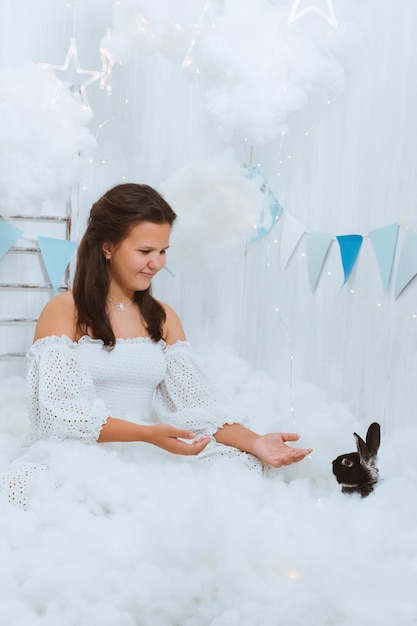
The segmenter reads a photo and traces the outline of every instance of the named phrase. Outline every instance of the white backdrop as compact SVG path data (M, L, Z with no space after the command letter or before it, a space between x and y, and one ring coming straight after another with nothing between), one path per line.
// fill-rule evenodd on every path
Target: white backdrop
M347 403L364 425L378 418L386 430L414 424L416 357L417 283L413 282L395 299L395 275L406 229L417 229L416 209L416 41L414 36L417 8L412 0L397 3L387 0L334 0L336 24L330 23L329 3L277 0L206 2L190 0L179 2L140 0L66 2L53 0L0 0L0 103L2 107L0 161L0 211L1 215L64 213L66 198L72 197L74 240L80 236L91 202L110 186L123 181L145 182L161 189L181 217L173 239L168 265L176 277L165 271L155 283L155 293L179 311L190 340L199 349L217 343L229 346L253 366L286 383L297 408L303 383L313 383L337 402ZM307 236L313 230L333 235L360 234L365 238L354 268L345 285L337 241L333 240L314 294L308 282ZM83 97L51 78L51 69L40 69L38 64L63 65L73 36L81 69L102 71L101 47L107 49L108 81L99 78L85 87ZM254 231L247 226L259 223L264 196L246 181L242 166L256 165L285 211L269 234L250 244ZM391 283L385 294L368 232L395 223L400 225ZM1 291L0 315L35 315L52 293ZM10 253L0 260L0 282L45 279L45 270ZM287 216L295 218L305 232L285 269L279 261ZM4 351L27 348L34 327L2 325L0 329ZM1 360L2 376L24 372L23 360ZM94 77L90 74L69 74L55 69L55 76L79 85ZM300 11L294 22L288 20L292 8Z
M146 182L161 190L178 213L166 270L155 279L155 293L178 310L188 335L214 377L248 415L255 430L298 430L302 445L315 449L303 462L259 476L219 463L209 468L140 443L116 447L41 442L30 451L48 459L49 474L35 486L27 512L11 506L0 493L0 614L9 626L271 626L369 626L411 626L416 623L415 574L417 569L416 492L417 478L415 406L417 283L414 279L395 299L397 277L402 273L404 243L416 230L416 4L414 0L151 0L0 0L0 213L7 219L18 213L34 216L64 214L68 198L72 204L72 238L80 238L91 203L110 186L123 181ZM343 495L331 472L332 458L354 448L353 430L363 435L374 418L384 426L379 460L381 480L370 498ZM20 437L27 424L22 358L0 360L0 473L21 454ZM9 252L0 259L0 282L49 282L40 254ZM52 293L46 290L0 289L0 317L35 317ZM385 294L369 233L397 224L398 238L390 286ZM33 323L0 325L0 352L25 351L32 341ZM314 294L309 284L312 232L326 233L332 241ZM363 244L346 285L336 236L363 235ZM63 226L27 221L19 245L35 245L40 235L63 239ZM64 66L71 41L82 72L53 70L52 66ZM417 243L406 258L406 271L415 272ZM255 167L260 175L248 180L248 167ZM278 201L283 209L279 219L272 219ZM103 82L101 48L106 50Z

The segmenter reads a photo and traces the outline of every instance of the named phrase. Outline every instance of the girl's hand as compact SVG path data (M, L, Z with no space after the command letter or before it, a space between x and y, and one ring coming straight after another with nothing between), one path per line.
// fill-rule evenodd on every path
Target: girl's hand
M299 435L295 433L271 433L264 435L260 435L253 440L250 452L266 463L274 467L278 467L291 464L302 460L312 452L311 448L306 449L296 448L288 446L285 442L290 441L298 441Z
M195 440L195 433L164 424L155 424L147 427L147 434L144 440L163 449L174 454L190 456L199 454L206 446L210 442L211 438L206 436ZM183 439L190 440L190 444L183 440Z

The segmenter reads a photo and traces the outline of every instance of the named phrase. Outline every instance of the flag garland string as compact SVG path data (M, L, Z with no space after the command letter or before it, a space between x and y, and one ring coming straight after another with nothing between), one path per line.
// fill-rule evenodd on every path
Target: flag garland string
M373 230L366 234L352 233L333 235L327 232L310 231L297 219L283 208L275 196L267 180L255 166L246 167L246 177L259 181L259 189L266 201L266 209L262 208L257 223L254 227L255 233L249 240L249 244L255 244L269 235L273 230L280 219L284 220L280 240L280 262L282 270L286 269L301 239L307 237L306 253L310 287L314 294L317 289L325 262L333 242L337 241L344 278L342 286L346 285L359 257L364 238L369 238L378 264L383 292L387 293L393 280L393 269L397 257L394 291L394 299L396 300L417 275L417 233L411 228L394 223ZM24 239L38 244L42 258L55 291L57 290L58 278L63 275L79 243L74 241L29 235L12 224L12 220L0 214L0 260L19 239ZM404 229L401 250L398 245L400 229Z
M255 243L269 234L280 219L284 220L280 241L280 263L282 270L285 270L303 236L307 237L306 253L310 286L313 293L316 291L327 256L334 241L338 243L340 258L344 276L343 286L347 283L359 257L364 238L369 238L378 264L383 291L387 293L393 280L393 269L397 256L398 260L396 271L394 290L394 300L398 297L417 275L417 234L413 229L394 223L373 230L365 234L351 233L334 235L327 232L310 231L297 219L283 208L276 198L262 173L254 166L246 167L248 179L259 178L259 188L266 198L269 209L269 225L264 210L259 217L260 225L255 226L256 233L249 242ZM401 250L398 245L400 228L405 230Z
M77 242L65 239L40 236L28 235L20 228L16 227L13 223L13 219L6 218L0 215L0 261L5 254L20 240L27 241L38 246L34 251L39 251L44 265L50 280L54 293L58 292L60 281L64 275L78 245ZM22 248L23 253L26 248Z

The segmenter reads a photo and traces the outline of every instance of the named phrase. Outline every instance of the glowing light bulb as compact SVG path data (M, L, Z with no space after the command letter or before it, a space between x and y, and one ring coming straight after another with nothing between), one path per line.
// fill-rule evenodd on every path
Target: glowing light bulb
M290 566L287 568L286 575L287 577L292 580L299 580L301 579L301 575L298 569L294 566Z

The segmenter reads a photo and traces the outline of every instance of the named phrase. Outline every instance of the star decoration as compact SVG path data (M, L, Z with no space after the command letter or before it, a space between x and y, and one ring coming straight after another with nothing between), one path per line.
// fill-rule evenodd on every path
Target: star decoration
M299 7L301 0L294 0L288 20L287 24L290 24L301 18L305 15L310 12L316 12L328 22L333 27L337 28L337 22L336 17L332 3L332 0L325 0L327 7L328 11L327 13L321 8L315 4L311 4L303 9L300 10Z
M112 91L111 79L111 75L114 64L114 60L110 51L105 47L105 42L100 47L100 53L102 64L102 68L100 84L100 88L106 90L107 94L111 95ZM111 41L111 30L107 29L105 40L108 42Z
M90 85L103 77L103 71L91 70L87 70L81 67L78 56L78 52L76 44L75 38L70 38L70 45L63 64L59 65L45 64L47 63L40 64L44 69L53 70L54 76L57 80L58 84L52 104L56 105L61 96L63 88L69 88L71 92L78 93L84 108L90 110L86 89ZM65 76L61 80L54 72L63 72ZM88 76L85 80L78 79L78 76Z
M182 69L188 71L189 73L200 74L200 70L195 59L195 50L202 30L207 20L211 18L211 0L205 0L202 13L197 24L189 24L188 29L191 33L191 39L186 54L182 63ZM182 27L181 30L185 30Z

